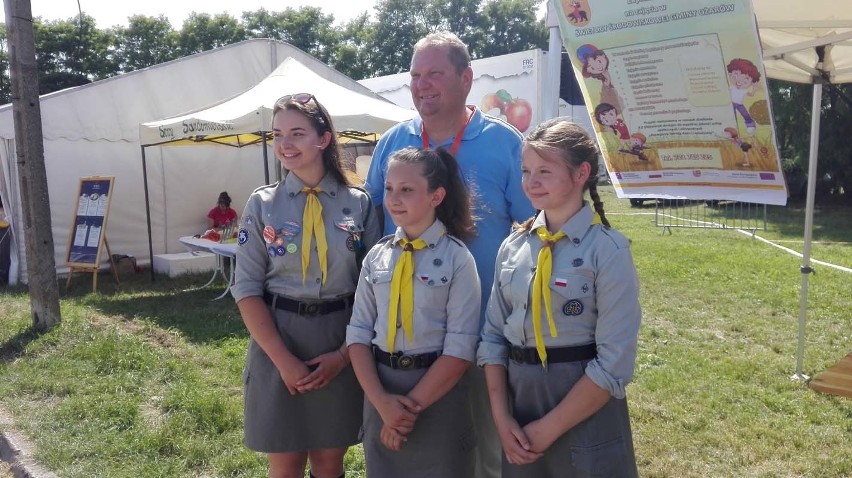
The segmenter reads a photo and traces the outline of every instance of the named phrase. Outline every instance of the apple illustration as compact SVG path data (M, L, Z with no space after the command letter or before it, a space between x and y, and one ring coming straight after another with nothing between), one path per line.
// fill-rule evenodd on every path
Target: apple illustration
M522 98L515 98L505 106L505 114L507 121L519 130L519 131L524 132L529 128L532 118L532 107L528 101Z
M489 93L483 96L480 107L483 112L489 112L494 109L499 110L498 115L502 114L505 103L496 93Z

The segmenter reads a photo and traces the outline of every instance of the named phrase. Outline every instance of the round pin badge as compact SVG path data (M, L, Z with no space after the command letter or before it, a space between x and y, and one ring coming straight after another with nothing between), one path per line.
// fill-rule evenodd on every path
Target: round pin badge
M277 249L274 245L270 245L267 249L269 255L273 257L277 255Z
M276 255L280 256L284 256L285 255L287 251L286 250L283 246L279 246L277 247L276 248Z
M265 226L263 230L263 236L264 240L267 244L271 244L275 239L276 238L276 234L275 229L271 226Z
M297 252L298 248L296 244L294 243L289 243L286 247L286 252L293 254Z

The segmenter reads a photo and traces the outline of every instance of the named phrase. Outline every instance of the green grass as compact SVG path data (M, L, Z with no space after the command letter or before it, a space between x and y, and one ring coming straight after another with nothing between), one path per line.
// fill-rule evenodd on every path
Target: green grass
M852 400L816 393L789 378L795 369L801 259L732 230L677 229L665 235L654 225L653 206L634 208L605 189L602 194L613 225L629 236L642 287L643 317L635 381L627 388L640 475L648 477L685 477L696 476L827 477L852 476L849 438L852 434ZM76 277L71 289L60 288L63 323L42 335L29 330L29 299L24 289L0 290L0 401L37 447L37 460L63 477L253 477L266 475L265 458L242 447L241 378L247 335L232 300L210 301L221 289L180 292L207 279L201 276L149 281L146 274L126 279L118 288L104 274L97 294L90 293L90 280ZM852 277L847 273L820 266L811 278L804 372L812 375L825 369L852 350ZM852 268L852 245L839 243L852 238L852 210L823 208L816 214L813 257ZM769 227L758 234L801 252L802 210L792 208L769 208ZM347 476L364 477L363 453L355 446L347 457Z

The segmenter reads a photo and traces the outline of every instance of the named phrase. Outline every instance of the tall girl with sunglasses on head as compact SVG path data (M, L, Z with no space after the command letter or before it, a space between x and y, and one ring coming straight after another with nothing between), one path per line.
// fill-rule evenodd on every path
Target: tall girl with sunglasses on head
M593 140L578 125L557 119L542 123L525 138L522 154L522 186L538 213L507 238L498 252L494 281L478 352L478 364L484 365L493 415L504 451L503 477L635 477L637 473L624 389L633 375L641 313L638 298L638 283L627 238L609 227L597 190L598 150ZM582 198L588 188L594 210Z
M336 133L326 109L310 93L284 96L275 103L272 124L274 153L286 174L281 182L256 189L248 200L239 231L235 283L231 289L243 319L251 335L245 371L245 443L250 449L268 454L271 478L302 477L308 460L313 478L337 478L343 476L343 458L348 446L357 443L364 397L350 366L345 334L363 255L379 238L379 225L368 195L351 184L342 168Z
M474 359L479 327L480 284L472 255L461 241L470 239L474 231L470 200L454 157L444 150L406 148L393 154L389 160L385 183L384 206L398 226L394 235L385 237L367 254L357 290L353 316L346 333L353 366L367 398L364 407L364 445L367 475L372 478L396 477L419 478L468 478L473 476L474 436L463 375Z

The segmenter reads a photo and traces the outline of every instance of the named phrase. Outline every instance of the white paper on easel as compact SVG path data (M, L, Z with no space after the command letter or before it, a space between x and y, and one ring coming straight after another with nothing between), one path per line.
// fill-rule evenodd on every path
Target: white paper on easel
M89 228L86 224L77 224L76 232L75 233L73 245L79 247L84 247L86 240L86 235Z
M108 202L108 196L105 194L101 194L97 202L97 216L102 217L105 215L107 200Z
M99 195L96 193L89 197L88 205L86 215L89 216L96 216L98 207L98 199Z
M89 200L88 195L82 194L79 199L77 215L82 216L86 215L88 210Z
M88 247L97 247L99 242L101 230L101 226L92 226L89 231L88 239L86 245Z

